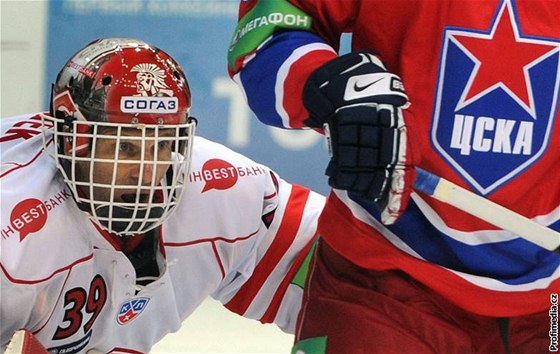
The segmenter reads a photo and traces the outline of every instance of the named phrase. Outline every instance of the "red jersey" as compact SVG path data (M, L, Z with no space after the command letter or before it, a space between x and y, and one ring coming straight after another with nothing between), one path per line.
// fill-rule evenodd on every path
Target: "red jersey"
M300 96L306 79L317 67L337 56L342 33L351 33L351 50L371 49L377 52L389 71L401 76L411 103L405 114L406 122L422 157L421 167L553 229L560 230L560 128L558 108L560 73L560 8L556 1L491 0L475 1L292 0L284 1L246 1L241 3L240 19L230 50L230 73L243 89L254 112L265 123L288 128L301 128L307 115ZM491 316L513 316L544 310L550 306L549 295L560 290L560 255L546 250L420 193L413 193L408 209L396 224L388 227L381 224L374 204L339 190L333 190L320 221L319 232L329 245L359 266L375 270L401 269L468 311Z

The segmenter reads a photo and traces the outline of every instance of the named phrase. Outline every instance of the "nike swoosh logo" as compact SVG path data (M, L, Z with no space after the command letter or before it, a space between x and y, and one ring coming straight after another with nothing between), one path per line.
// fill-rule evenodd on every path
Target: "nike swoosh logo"
M358 85L358 83L357 81L354 85L354 88L355 92L360 92L364 90L378 82L384 79L385 78L380 78L365 85L361 86Z

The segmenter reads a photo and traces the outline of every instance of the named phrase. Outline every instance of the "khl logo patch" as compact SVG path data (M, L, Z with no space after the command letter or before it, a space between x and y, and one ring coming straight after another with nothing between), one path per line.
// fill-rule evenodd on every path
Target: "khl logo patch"
M117 322L122 325L123 325L131 321L135 318L144 310L148 303L150 299L142 297L143 298L138 298L127 301L122 305L117 318Z
M484 32L461 28L445 28L434 112L431 130L432 143L438 152L481 194L488 194L511 179L535 162L547 148L557 108L559 91L559 65L560 41L523 35L515 9L510 0L501 2L488 30Z

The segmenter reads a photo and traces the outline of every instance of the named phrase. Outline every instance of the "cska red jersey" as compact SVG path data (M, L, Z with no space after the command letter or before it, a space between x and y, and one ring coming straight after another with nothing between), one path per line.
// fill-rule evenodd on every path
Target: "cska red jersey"
M405 117L414 146L422 157L421 167L550 228L560 231L560 128L558 108L560 76L560 7L557 1L489 0L479 1L443 0L439 1L383 0L312 0L266 1L241 1L239 24L234 35L229 57L230 74L243 90L253 111L265 123L286 128L302 128L307 115L301 99L303 85L312 71L339 54L341 34L351 33L351 51L370 49L377 52L389 71L401 76L411 102ZM363 267L376 270L401 269L463 308L476 313L493 316L514 316L545 310L550 307L550 295L560 291L560 255L541 248L519 237L420 193L413 193L409 207L396 224L388 227L379 222L379 212L374 204L341 190L333 190L320 221L319 232L327 243L345 257Z

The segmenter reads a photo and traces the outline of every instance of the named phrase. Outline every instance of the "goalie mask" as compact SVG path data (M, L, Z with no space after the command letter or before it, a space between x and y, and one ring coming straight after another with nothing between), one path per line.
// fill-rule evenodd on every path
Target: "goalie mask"
M196 121L189 117L191 95L185 75L176 61L163 51L140 40L123 38L110 38L94 41L74 55L61 70L53 84L50 115L43 118L53 123L54 138L57 144L55 155L57 164L79 207L90 215L94 222L109 232L123 236L144 233L162 224L180 202L189 168Z

